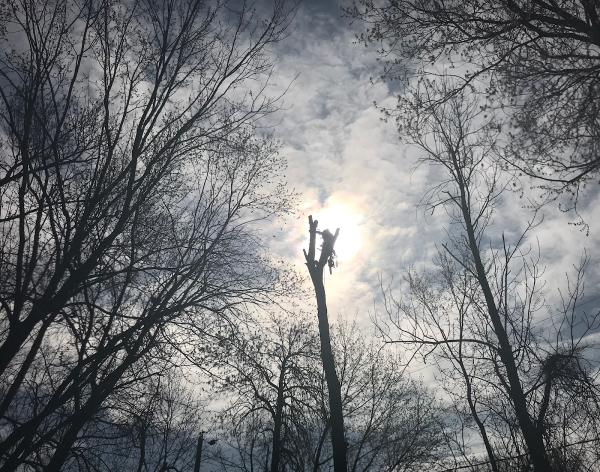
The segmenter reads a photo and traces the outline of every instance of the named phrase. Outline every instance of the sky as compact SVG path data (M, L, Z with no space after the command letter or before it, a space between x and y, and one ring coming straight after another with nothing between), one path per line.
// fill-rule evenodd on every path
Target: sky
M279 224L273 231L270 250L286 259L300 272L305 272L302 248L307 246L307 216L311 214L320 221L320 228L341 229L337 245L338 267L326 280L329 311L332 315L357 319L367 326L374 313L380 311L380 284L395 286L408 268L429 268L439 245L444 241L443 229L447 222L444 213L427 214L420 203L427 189L436 178L436 170L417 165L418 151L400 142L394 123L383 123L381 113L374 104L392 107L396 100L389 84L371 80L381 72L374 51L356 43L355 36L358 26L341 17L340 1L312 1L301 3L288 38L275 48L277 66L273 85L280 90L291 85L276 116L275 136L282 142L282 153L288 161L287 181L300 196L296 214ZM587 276L588 287L596 287L599 281L600 201L595 193L585 195L580 212L590 226L589 235L579 227L571 224L577 218L571 213L561 212L556 205L549 205L542 210L544 220L528 239L534 249L539 245L546 282L546 297L550 305L559 301L559 289L566 290L566 274L574 274L573 267L585 253L590 259ZM515 235L532 213L516 195L509 195L498 212L492 229ZM587 291L584 308L594 307L597 298Z
M354 43L354 32L346 19L340 17L339 3L314 1L301 4L290 35L277 49L277 66L276 79L280 85L292 84L284 99L283 109L277 114L276 137L282 141L282 153L288 160L287 182L301 195L298 211L274 242L278 250L302 270L302 248L306 246L308 214L314 214L323 229L340 227L340 235L336 245L338 268L327 281L330 312L363 318L371 309L380 274L397 272L400 263L416 260L415 250L432 252L434 248L422 243L424 234L434 232L433 225L422 225L413 203L419 199L427 177L426 169L415 169L415 162L400 144L394 126L383 123L381 114L373 104L390 105L396 101L385 83L370 83L379 68L374 53Z

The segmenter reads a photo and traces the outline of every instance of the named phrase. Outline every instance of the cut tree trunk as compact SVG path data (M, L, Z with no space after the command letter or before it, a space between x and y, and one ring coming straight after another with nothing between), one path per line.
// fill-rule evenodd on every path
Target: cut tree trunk
M306 262L314 287L317 303L317 310L321 349L321 356L327 384L331 423L331 433L334 467L334 472L347 472L346 442L345 440L340 383L336 372L331 343L326 300L326 294L323 280L325 267L334 253L333 250L335 242L339 233L339 228L333 236L327 231L323 232L323 245L319 259L315 260L315 250L318 221L309 216L309 252L304 251ZM330 239L326 238L326 234Z

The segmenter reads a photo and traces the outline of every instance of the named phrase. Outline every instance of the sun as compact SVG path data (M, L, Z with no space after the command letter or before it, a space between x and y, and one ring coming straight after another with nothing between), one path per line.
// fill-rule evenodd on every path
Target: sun
M331 196L320 209L313 212L313 217L319 220L319 230L328 229L333 233L338 227L340 231L335 247L336 254L338 262L343 263L351 260L359 254L363 243L363 216L358 205L352 202L352 198L346 198L339 196Z

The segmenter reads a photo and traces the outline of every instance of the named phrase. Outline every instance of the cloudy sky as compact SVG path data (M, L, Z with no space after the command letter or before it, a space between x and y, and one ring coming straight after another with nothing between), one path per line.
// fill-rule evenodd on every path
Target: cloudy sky
M274 233L273 251L291 261L299 271L305 271L301 249L307 242L307 214L313 214L321 223L321 227L342 228L337 247L339 267L326 281L330 313L367 320L376 308L380 277L386 282L399 279L408 267L422 267L430 264L438 244L443 243L446 219L443 214L428 215L418 204L428 187L435 179L435 173L431 168L415 166L419 153L401 143L393 124L384 122L374 104L393 105L395 100L388 84L370 81L380 70L374 52L354 42L356 27L340 16L340 0L321 1L313 0L301 4L289 36L276 50L278 64L274 82L278 88L293 84L285 97L283 109L277 116L276 136L283 142L282 152L288 160L288 181L301 196L298 212ZM591 226L589 235L570 224L575 215L562 213L554 205L544 209L544 222L529 238L536 246L539 241L547 282L548 299L555 299L557 288L564 285L565 276L586 250L591 259L588 274L588 287L600 280L597 249L600 241L600 200L595 195L588 195L580 212ZM514 234L531 213L518 198L508 196L498 214L492 229ZM596 299L589 295L588 304Z

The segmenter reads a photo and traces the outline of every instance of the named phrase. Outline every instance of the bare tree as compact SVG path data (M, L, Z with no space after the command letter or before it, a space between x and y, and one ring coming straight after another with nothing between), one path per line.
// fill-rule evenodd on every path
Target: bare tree
M222 344L221 363L228 367L218 373L213 369L215 380L222 390L232 395L231 405L218 415L221 419L217 427L226 445L218 458L224 470L288 470L300 472L326 470L333 465L333 447L329 439L331 425L326 378L319 360L319 344L308 323L276 319L265 324L263 330L252 335L246 334L243 339ZM424 462L434 462L443 449L440 421L437 415L437 404L425 388L405 377L396 359L365 339L356 324L341 322L333 327L334 340L333 349L340 375L343 409L347 434L349 466L352 471L381 470L418 470Z
M294 447L292 438L300 436L306 425L307 412L312 408L310 401L312 394L310 390L315 388L312 382L317 376L313 370L320 370L317 362L319 358L317 338L306 321L298 320L293 321L280 317L262 322L260 331L247 332L220 344L214 362L222 368L214 371L217 390L233 395L233 403L222 415L228 422L242 463L247 462L247 470L260 466L268 459L270 471L275 472L296 466L295 470L303 470L303 459L292 452ZM266 436L270 438L269 442L259 439ZM265 455L264 448L269 450Z
M176 378L181 372L172 372L136 384L134 388L110 399L92 421L87 424L72 449L70 459L63 465L62 470L118 471L171 470L191 470L194 463L196 439L201 431L202 421L206 416L202 406L191 391L186 388L183 383Z
M348 443L349 470L354 472L371 470L394 471L422 470L423 464L434 462L444 453L439 406L427 389L406 375L398 356L385 352L375 340L364 336L364 329L355 323L341 321L334 326L334 350L340 377L345 425Z
M0 155L0 355L2 435L0 446L2 471L37 462L48 470L58 470L66 461L83 428L112 395L164 370L175 356L186 355L191 335L207 335L243 312L241 307L274 290L278 275L259 254L260 243L247 223L285 208L285 192L274 189L284 199L275 201L271 182L277 182L281 163L272 142L255 136L254 121L273 110L274 102L263 94L271 69L266 47L280 38L288 24L290 10L278 1L265 21L242 3L236 11L221 1L209 6L200 1L89 2L9 2L2 20L0 70L2 143Z
M511 244L503 234L496 236L489 230L494 210L500 205L506 184L492 158L498 130L484 119L477 97L459 93L442 101L450 88L443 80L436 84L422 79L414 91L401 100L403 131L423 153L423 160L433 164L443 171L442 182L431 190L428 201L431 209L444 208L450 218L449 239L438 256L436 278L426 278L410 272L407 279L411 297L404 300L387 299L387 306L395 331L387 340L411 346L426 359L435 354L441 367L454 373L454 379L462 382L468 408L482 438L493 470L500 470L490 435L493 418L499 419L501 425L507 426L517 448L522 439L525 449L536 471L552 470L543 423L546 401L540 391L541 384L552 390L552 381L547 377L541 382L532 378L531 372L549 361L538 358L540 332L534 328L533 317L544 309L544 301L540 293L541 273L536 256L524 248L526 235L535 221ZM592 315L584 331L572 332L573 345L583 346L587 334L598 327L598 315ZM381 325L383 335L390 336L385 325Z

